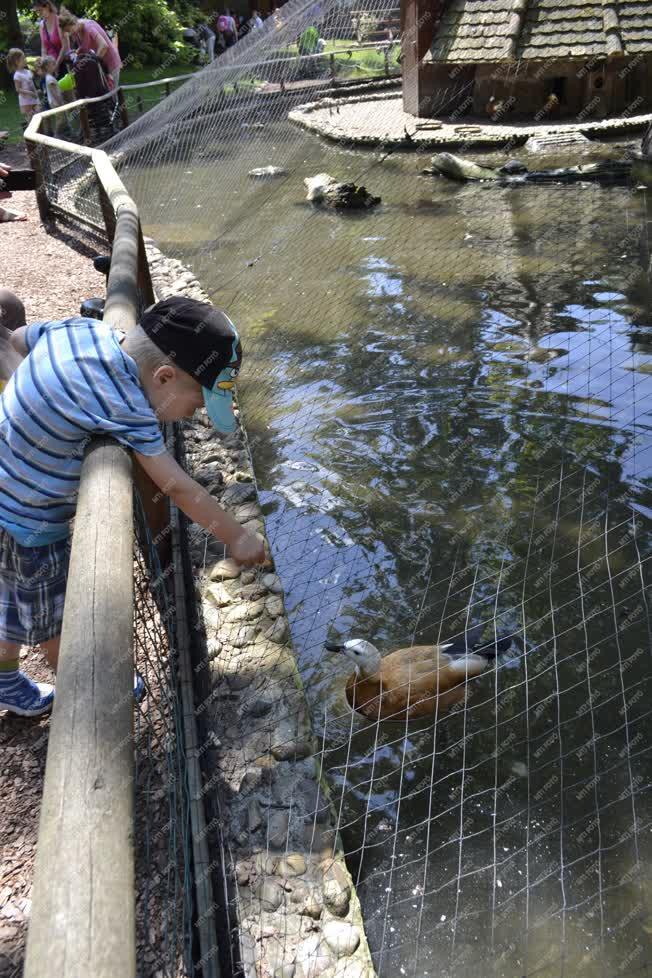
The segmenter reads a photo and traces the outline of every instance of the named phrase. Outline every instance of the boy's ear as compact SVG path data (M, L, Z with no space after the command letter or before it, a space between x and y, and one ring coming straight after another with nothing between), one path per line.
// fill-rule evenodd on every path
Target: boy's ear
M153 378L162 385L170 382L176 378L176 370L171 364L162 364L153 373Z

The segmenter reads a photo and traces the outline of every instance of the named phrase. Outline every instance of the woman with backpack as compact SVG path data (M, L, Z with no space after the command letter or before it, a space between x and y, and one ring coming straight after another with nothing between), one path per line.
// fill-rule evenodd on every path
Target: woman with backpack
M222 38L225 48L232 46L237 40L238 36L236 23L228 8L227 8L224 14L218 15L216 23L217 32Z

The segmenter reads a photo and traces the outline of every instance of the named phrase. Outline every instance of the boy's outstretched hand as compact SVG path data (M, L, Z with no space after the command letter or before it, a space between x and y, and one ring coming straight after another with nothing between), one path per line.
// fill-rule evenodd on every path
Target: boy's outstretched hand
M244 529L241 534L235 538L230 547L231 555L238 563L246 565L253 565L263 563L266 558L265 548L263 539L261 535Z
M266 561L265 545L262 537L258 534L245 529L212 498L208 492L188 475L167 451L155 456L146 456L135 452L135 457L156 485L188 516L229 547L231 555L236 562L246 565L261 564Z

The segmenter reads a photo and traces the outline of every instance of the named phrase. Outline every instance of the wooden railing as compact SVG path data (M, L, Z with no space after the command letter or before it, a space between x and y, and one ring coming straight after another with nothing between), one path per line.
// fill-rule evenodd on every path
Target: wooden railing
M133 831L133 560L132 461L130 453L110 438L94 439L84 455L65 603L55 701L50 727L24 976L28 978L81 978L135 978L135 912ZM99 188L112 252L104 317L117 327L128 331L136 323L141 302L153 298L137 209L104 152L55 139L40 132L41 125L60 110L34 117L25 135L38 178L40 153L55 150L89 156ZM168 521L167 513L149 491L150 516ZM42 187L38 197L41 214L47 216L48 206Z

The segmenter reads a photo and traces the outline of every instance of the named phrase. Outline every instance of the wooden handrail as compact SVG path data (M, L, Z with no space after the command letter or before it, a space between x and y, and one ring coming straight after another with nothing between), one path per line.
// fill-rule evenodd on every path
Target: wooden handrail
M25 978L80 978L83 974L97 978L135 978L135 922L133 828L133 522L130 454L116 443L103 438L93 443L87 452L82 468L63 624L55 703L51 720L24 974Z
M28 978L81 978L136 978L133 825L133 495L131 454L112 439L94 439L85 456L82 468L65 604L56 692L45 775L24 976ZM26 136L32 143L90 157L107 205L115 216L112 256L104 317L115 326L127 330L136 324L139 311L139 258L143 242L137 208L104 152L55 139L38 131L44 112L31 123Z

